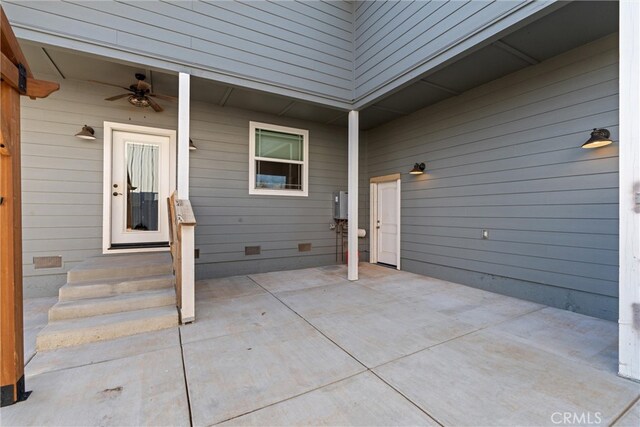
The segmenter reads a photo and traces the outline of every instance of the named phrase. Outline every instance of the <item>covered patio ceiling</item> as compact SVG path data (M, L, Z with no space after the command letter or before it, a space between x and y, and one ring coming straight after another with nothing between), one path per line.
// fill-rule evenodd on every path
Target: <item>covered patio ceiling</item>
M360 129L370 129L483 84L499 78L610 34L618 30L618 1L574 1L547 15L458 60L419 78L413 83L405 87L364 109L360 116Z
M540 62L618 30L618 3L611 1L575 1L473 52L419 78L412 83L364 108L360 115L360 129L368 130L400 117L404 116L475 87ZM134 64L114 62L95 56L88 56L80 52L38 45L23 41L22 46L35 74L56 75L64 79L95 80L126 87L135 82L134 74L140 72L145 73L158 93L177 96L178 88L177 75ZM191 96L194 101L202 101L225 107L239 108L316 122L347 127L347 112L328 107L295 100L287 97L225 85L206 79L193 77Z

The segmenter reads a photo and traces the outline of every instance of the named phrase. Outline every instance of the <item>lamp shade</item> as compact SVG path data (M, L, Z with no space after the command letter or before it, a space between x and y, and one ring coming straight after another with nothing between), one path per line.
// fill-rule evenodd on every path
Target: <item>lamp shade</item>
M81 131L74 135L77 137L81 139L90 140L95 140L96 138L94 135L94 130L91 126L84 125Z
M605 146L610 144L613 142L610 138L610 132L606 129L593 129L590 137L582 146L582 148L596 148Z
M191 139L189 139L189 149L190 151L194 151L198 149L197 148Z
M420 175L424 173L425 168L425 164L423 163L415 163L414 167L413 168L409 173L413 175Z

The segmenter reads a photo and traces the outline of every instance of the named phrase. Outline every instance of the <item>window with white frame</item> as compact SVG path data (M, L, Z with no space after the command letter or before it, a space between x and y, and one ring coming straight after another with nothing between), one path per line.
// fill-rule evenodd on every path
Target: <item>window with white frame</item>
M296 196L308 196L308 131L304 130L256 122L250 122L249 194Z

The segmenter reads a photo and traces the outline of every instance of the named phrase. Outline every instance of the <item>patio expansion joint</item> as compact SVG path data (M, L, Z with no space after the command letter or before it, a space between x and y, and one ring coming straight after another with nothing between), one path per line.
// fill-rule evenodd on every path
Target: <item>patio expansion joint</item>
M182 366L184 382L186 397L189 416L189 422L191 427L193 427L193 421L191 400L189 392L188 380L186 370L186 366L184 356L184 350L181 333L181 329L178 327L178 333L180 349Z
M633 408L640 400L640 395L638 395L629 405L623 409L619 415L614 418L610 425L615 426L617 422L621 420L626 414L630 412Z
M355 373L331 382L326 384L321 385L312 389L299 393L278 401L271 403L265 405L258 408L247 411L209 425L206 427L212 427L244 416L261 410L296 398L313 392L332 385L336 384L340 382L360 375L367 371L360 371Z
M313 390L310 390L304 393L299 394L298 396L303 395L315 390L325 387L332 384L361 374L364 372L369 372L397 393L405 399L416 408L438 424L444 427L444 425L433 416L406 396L406 395L390 384L370 368L328 336L320 330L303 316L287 304L276 295L264 287L259 283L249 276L246 277L275 298L282 304L294 313L301 319L329 341L339 348L362 366L365 370L341 379L330 384L326 384ZM281 402L277 402L246 413L250 413L274 405ZM297 396L293 396L289 398L281 401L289 400ZM246 414L242 414L229 419L235 418Z

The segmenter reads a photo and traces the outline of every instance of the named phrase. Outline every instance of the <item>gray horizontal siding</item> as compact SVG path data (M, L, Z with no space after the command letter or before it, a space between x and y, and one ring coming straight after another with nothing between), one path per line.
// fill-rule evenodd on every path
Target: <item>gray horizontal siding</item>
M34 101L27 98L22 100L21 116L23 212L23 249L24 287L26 296L54 295L66 279L66 271L91 256L100 255L102 246L102 206L103 160L102 126L104 121L112 121L150 126L176 128L177 114L175 105L164 103L165 113L157 114L120 103L105 102L104 98L113 95L113 90L106 86L76 81L60 80L61 89L47 98ZM63 267L51 269L34 269L32 259L38 256L62 256ZM85 122L93 127L98 138L94 141L83 141L73 136ZM43 76L43 80L57 80L57 76Z
M352 28L350 4L339 5L332 2L294 2L278 3L256 2L207 2L203 1L157 2L32 1L28 2L4 1L4 8L18 34L35 40L34 32L40 35L37 40L60 46L62 39L72 42L73 48L100 54L106 53L94 47L110 48L110 54L122 60L121 53L137 53L139 63L158 66L157 61L166 61L166 68L176 71L191 67L205 73L212 72L221 80L251 86L252 81L273 92L304 93L328 103L352 99L353 72L352 67Z
M558 7L551 2L501 1L425 1L421 2L359 2L355 11L355 45L354 64L355 78L354 91L359 105L364 105L384 93L409 82L429 70L442 64L464 51L478 46L509 26L528 18L548 7Z
M615 320L615 300L618 290L618 152L616 144L596 150L580 149L593 127L607 127L615 139L618 131L617 36L612 35L427 108L365 133L367 165L365 178L402 171L402 263L404 269L465 283ZM406 173L417 160L426 162L426 174L415 178ZM481 239L481 229L489 229L489 240Z
M338 126L327 126L235 109L217 107L202 103L193 103L191 111L191 136L199 150L190 153L191 199L197 219L196 244L200 251L197 267L198 278L331 264L335 262L335 234L328 229L332 218L331 192L346 188L346 131ZM159 114L118 103L105 102L104 98L114 94L107 86L62 79L60 90L47 98L35 101L24 99L22 103L24 264L25 296L53 295L64 282L66 271L87 258L102 253L102 215L103 157L102 127L104 120L148 126L177 128L176 104L164 103L165 112ZM310 129L310 177L309 198L248 196L248 145L250 120ZM63 256L63 269L33 269L33 256L58 256ZM86 142L73 136L85 122L95 128L98 140ZM262 255L244 256L244 246L262 245ZM311 252L298 252L298 243L312 243ZM54 75L40 77L55 80Z
M200 250L200 257L196 262L197 277L203 278L322 265L335 262L335 232L328 230L332 219L331 192L346 188L346 132L340 127L306 123L296 120L259 114L237 109L231 115L224 109L194 102L191 112L191 135L199 149L191 155L190 196L198 222L196 233L196 245ZM309 196L305 198L266 196L248 196L248 140L250 120L308 129L310 133L309 162ZM261 255L245 256L244 247L261 245ZM312 252L298 252L298 243L312 243Z

